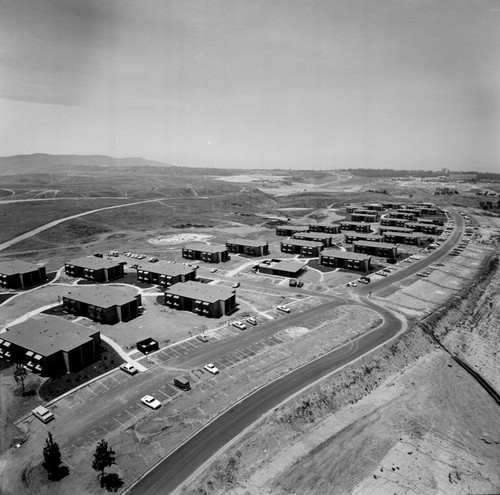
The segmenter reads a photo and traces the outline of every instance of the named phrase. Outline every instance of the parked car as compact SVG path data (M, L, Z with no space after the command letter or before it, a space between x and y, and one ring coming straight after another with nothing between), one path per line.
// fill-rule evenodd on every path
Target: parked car
M245 324L239 321L237 321L232 323L233 326L241 330L243 330L247 328Z
M218 368L213 365L215 364L210 363L204 366L205 370L206 370L214 375L219 373L219 369Z
M147 395L143 397L142 396L141 400L145 405L153 409L157 409L161 407L161 402L156 399L152 396L151 395Z
M348 287L357 287L357 283L355 282L350 282L346 284Z
M284 305L281 305L277 307L278 310L288 313L290 313L291 309Z
M303 281L299 280L297 283L297 287L303 287L304 283Z
M195 337L200 341L204 342L208 342L209 339L203 334L200 334Z
M32 414L41 421L46 424L55 418L52 412L51 412L46 408L42 406L39 406L32 410Z
M255 317L248 317L247 319L246 317L246 321L252 325L254 325L254 326L258 324L258 323Z
M121 370L131 375L137 374L139 370L133 365L128 363L125 363L120 366L120 368Z
M389 268L385 268L381 271L388 273L392 272L391 271L391 269Z
M241 283L240 285L240 282L235 282L232 286L233 288L237 288L240 287Z
M210 272L213 273L217 272L217 268L212 268L211 267Z
M428 275L426 273L420 272L416 274L417 276L424 277L428 277Z
M378 276L379 275L385 277L387 277L387 273L386 272L382 270L383 271L376 272Z
M290 287L294 287L297 286L297 280L295 279L290 279L289 281L289 285Z
M159 261L158 258L154 257L150 257L148 261L152 263L158 262Z
M360 278L358 281L358 283L361 283L366 284L370 283L370 281L365 279Z

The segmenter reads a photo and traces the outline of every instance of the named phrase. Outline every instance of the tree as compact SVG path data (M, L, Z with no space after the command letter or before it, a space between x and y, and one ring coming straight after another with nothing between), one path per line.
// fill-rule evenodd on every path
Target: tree
M61 455L60 450L58 444L54 441L50 432L46 441L46 445L43 449L43 454L44 460L42 465L47 470L49 479L56 479L61 471Z
M25 380L27 376L27 371L23 364L17 363L14 372L14 377L17 384L21 383L22 389L22 394L24 397L25 393Z
M109 467L115 463L116 456L114 451L109 447L107 442L103 439L98 444L94 453L94 459L92 463L92 468L95 470L100 472L100 477L103 478L105 468Z

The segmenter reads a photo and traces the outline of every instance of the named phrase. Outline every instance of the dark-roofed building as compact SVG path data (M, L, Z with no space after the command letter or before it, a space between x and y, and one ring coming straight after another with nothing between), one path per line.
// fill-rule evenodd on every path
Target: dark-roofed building
M98 355L100 340L100 331L53 316L45 315L38 315L21 323L8 327L6 332L0 334L0 358L6 359L13 362L26 365L31 371L47 375L78 371L95 361Z
M293 235L293 238L296 239L309 241L316 242L320 242L326 247L330 247L332 244L332 235L325 233L306 232L308 233L302 232L304 233L297 233Z
M402 204L401 203L389 202L381 202L382 207L385 209L397 209L401 208Z
M74 315L86 317L101 323L112 324L122 321L128 321L138 316L141 305L141 296L130 290L108 286L86 287L76 287L63 296L63 311Z
M177 283L195 280L196 276L196 269L181 264L173 263L168 263L164 261L160 261L153 264L151 263L139 265L137 269L137 280L141 282L160 285L165 287L173 285Z
M444 221L442 217L439 217L435 218L418 218L418 223L431 224L442 226L444 225Z
M359 207L361 206L356 206L350 205L345 207L346 211L346 213L352 213L361 208Z
M340 231L340 225L336 224L323 224L319 223L317 224L309 224L309 231L312 232L321 232L333 234L338 234Z
M383 236L381 235L350 232L346 231L345 233L344 242L347 244L352 244L355 242L360 240L378 242L383 242Z
M201 316L217 318L232 312L236 307L236 302L235 289L215 285L211 285L190 281L183 284L178 284L168 288L165 292L165 305L175 309L192 312Z
M384 210L384 206L380 203L365 203L362 205L364 209L368 210L377 211L382 211Z
M407 233L413 233L412 229L405 227L382 226L381 226L378 229L379 234L383 234L386 232Z
M286 253L303 255L301 256L317 257L324 246L322 242L316 242L297 239L289 239L281 242L281 251Z
M229 252L244 254L251 256L265 256L269 254L269 243L265 241L250 240L244 239L234 239L226 242L226 246Z
M378 214L375 212L369 214L361 213L357 212L352 213L351 216L351 220L355 222L373 223L378 221Z
M258 265L258 269L259 273L262 273L277 276L295 278L299 276L302 271L306 269L306 265L298 261L292 260L276 260L267 260L262 263Z
M282 226L276 227L276 235L279 236L284 236L289 237L296 233L303 232L308 232L309 230L309 226L298 226L288 225L284 225Z
M435 235L441 233L443 229L441 226L434 224L418 222L409 222L406 227L410 228L415 232L421 232L426 234Z
M357 232L361 232L368 233L371 231L370 224L368 223L353 221L344 221L340 222L341 231L348 230Z
M354 253L362 253L377 256L391 258L397 258L397 247L392 244L381 242L362 241L358 241L354 243Z
M224 246L209 245L200 243L188 244L182 248L182 258L188 259L199 260L210 263L214 263L225 262L229 260L229 254L228 249Z
M338 268L342 268L351 270L362 271L364 272L370 270L371 260L371 256L352 252L348 252L332 249L326 249L321 253L319 261L320 265Z
M45 267L41 267L35 264L20 260L8 260L4 261L0 261L0 287L13 289L26 288L41 284L46 280L46 272Z
M406 223L410 222L409 221L409 220L397 218L383 217L380 221L380 225L384 226L397 227L405 227Z
M410 221L414 221L416 217L415 213L407 210L399 210L395 212L390 212L389 215L390 218L397 218L406 220Z
M398 232L388 231L383 234L385 243L393 243L411 245L415 245L420 246L424 239L425 239L425 235L418 233L413 232L409 233Z
M84 257L65 262L64 266L66 275L81 278L96 282L106 282L120 278L124 276L124 265L125 263L110 259L93 256L89 257Z

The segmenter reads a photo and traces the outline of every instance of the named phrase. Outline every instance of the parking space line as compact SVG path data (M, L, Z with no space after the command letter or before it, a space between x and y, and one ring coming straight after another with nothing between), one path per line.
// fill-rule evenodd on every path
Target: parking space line
M119 421L115 418L113 418L114 420L115 421L121 425L123 428L125 425Z
M170 398L170 396L161 390L158 390L158 392L163 394L165 396L169 398Z
M121 382L114 377L115 376L109 375L109 379L110 378L116 382L120 384L123 383Z
M85 388L97 397L98 395L97 393L93 391L90 387Z
M110 433L107 429L102 426L99 427L105 431L105 432L109 434Z
M132 417L137 418L135 415L126 409L125 408L125 412L126 412L132 416Z
M103 386L106 390L110 390L109 389L106 385L103 384L105 383L100 382L96 382L97 384Z
M141 403L137 403L143 410L148 411L149 411L149 409Z

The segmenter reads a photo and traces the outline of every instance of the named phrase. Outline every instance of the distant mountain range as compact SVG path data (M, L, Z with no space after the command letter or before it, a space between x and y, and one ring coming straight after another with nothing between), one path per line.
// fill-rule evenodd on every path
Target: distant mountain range
M147 160L142 158L117 158L101 155L54 155L38 153L30 155L19 155L7 157L0 157L0 175L6 175L22 173L44 172L56 170L66 167L70 168L75 167L141 167L145 166L164 167L173 167L171 165L151 160Z

